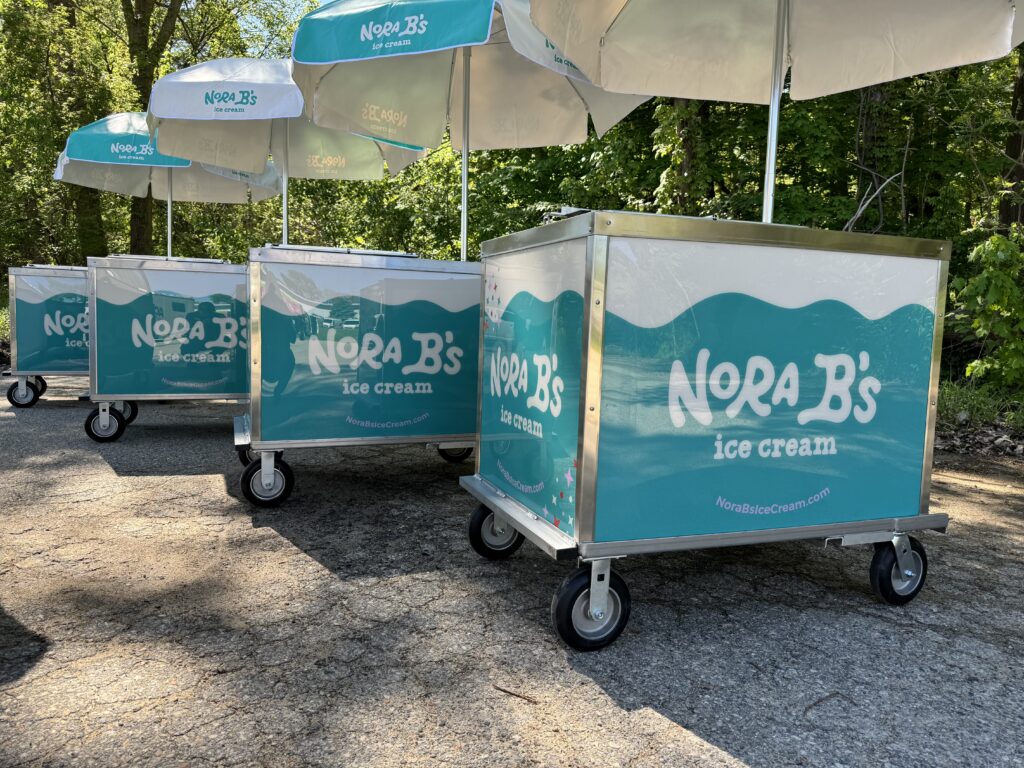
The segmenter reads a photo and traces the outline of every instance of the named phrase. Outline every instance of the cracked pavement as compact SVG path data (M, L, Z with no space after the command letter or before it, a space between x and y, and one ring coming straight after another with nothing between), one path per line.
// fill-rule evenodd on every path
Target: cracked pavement
M47 397L29 411L0 406L0 435L5 473L0 489L0 766L537 766L1024 765L1024 462L938 456L932 507L953 517L949 535L923 534L931 571L922 595L904 609L882 605L869 592L869 548L827 549L811 542L632 558L617 564L633 595L633 616L621 639L600 654L572 653L558 643L548 621L551 595L568 570L528 544L507 563L484 562L469 548L464 527L475 502L456 485L472 465L450 466L423 446L288 452L297 481L293 497L279 509L255 511L240 497L230 421L239 404L141 404L139 419L118 443L100 446L85 437L81 379L52 379Z

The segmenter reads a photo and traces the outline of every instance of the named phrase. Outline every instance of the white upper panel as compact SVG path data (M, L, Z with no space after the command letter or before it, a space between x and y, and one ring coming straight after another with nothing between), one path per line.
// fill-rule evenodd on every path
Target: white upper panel
M902 307L916 303L935 312L940 263L936 260L778 247L628 238L612 238L609 247L607 310L637 327L652 328L663 326L703 300L722 293L741 293L784 308L800 308L824 300L841 301L872 321L885 316Z
M487 317L494 322L499 321L505 309L517 294L527 292L540 301L550 302L566 291L572 291L582 296L584 292L586 253L586 239L581 238L490 257L484 261L484 307Z

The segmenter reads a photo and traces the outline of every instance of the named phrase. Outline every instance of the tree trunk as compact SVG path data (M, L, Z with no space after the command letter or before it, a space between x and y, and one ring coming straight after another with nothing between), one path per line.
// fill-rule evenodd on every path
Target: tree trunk
M101 197L98 190L72 185L71 193L76 221L76 231L78 246L78 264L84 264L87 257L108 255L108 246L105 226L102 215Z
M74 185L70 185L70 195L76 226L76 234L78 249L77 258L68 258L68 262L83 264L88 256L106 256L108 251L105 225L102 216L101 198L98 190ZM74 87L74 83L81 78L73 56L61 57L57 60L57 67L72 84L72 97L69 105L72 113L80 118L77 122L84 124L101 116L91 111L80 89ZM51 0L50 5L51 9L60 6L66 10L68 27L77 27L77 16L75 3L71 0Z
M1016 125L1006 140L1005 154L1013 160L1012 164L1004 175L1004 179L1011 185L1004 193L999 205L999 224L1002 231L1008 231L1013 224L1024 225L1024 44L1016 49L1017 68L1014 81L1011 105L1011 115Z
M138 255L153 255L153 199L150 194L144 198L131 197L130 236L130 253Z
M152 23L153 15L157 7L156 0L120 0L127 30L128 48L134 69L132 80L136 90L140 109L147 109L158 64L169 44L172 33L177 22L182 0L168 0L163 18L153 36ZM153 246L153 199L151 193L144 198L132 198L130 224L130 247L133 254L151 255Z

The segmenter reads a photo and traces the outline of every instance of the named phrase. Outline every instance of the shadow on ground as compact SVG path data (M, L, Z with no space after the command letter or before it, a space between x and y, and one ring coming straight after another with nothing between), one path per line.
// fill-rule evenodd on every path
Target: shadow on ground
M11 616L0 605L0 686L13 683L27 673L46 652L48 645L46 638L31 631Z

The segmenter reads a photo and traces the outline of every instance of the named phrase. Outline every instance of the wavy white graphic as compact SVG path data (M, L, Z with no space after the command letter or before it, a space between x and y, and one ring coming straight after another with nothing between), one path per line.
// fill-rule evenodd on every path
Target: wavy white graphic
M905 306L917 304L935 312L940 264L937 260L791 248L660 240L612 238L609 248L606 309L639 328L660 328L705 299L723 293L742 293L783 308L800 308L826 299L843 302L870 320L880 319Z
M584 289L586 258L586 241L581 238L485 259L484 274L484 305L487 316L492 322L498 322L514 296L522 292L528 292L541 301L550 302L565 291L574 291L582 296Z
M223 265L237 271L218 271L218 264L204 265L204 271L155 269L92 267L96 272L96 298L113 305L126 305L145 295L159 294L171 298L179 297L191 300L199 300L214 295L227 295L243 303L247 301L247 275L231 265Z
M390 306L396 306L415 301L428 301L450 312L459 312L478 305L480 298L480 278L474 274L405 270L388 270L327 265L279 264L261 263L262 306L286 315L323 314L322 304L338 297L356 297Z
M83 296L87 296L87 288L86 271L67 276L37 276L15 275L15 296L17 300L32 304L40 304L62 294L77 294Z

